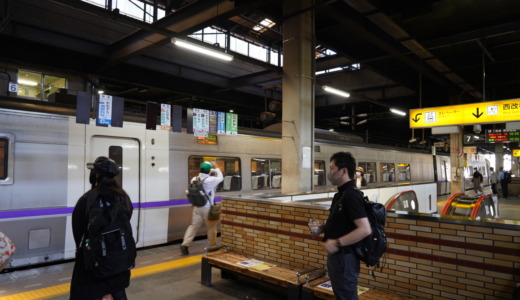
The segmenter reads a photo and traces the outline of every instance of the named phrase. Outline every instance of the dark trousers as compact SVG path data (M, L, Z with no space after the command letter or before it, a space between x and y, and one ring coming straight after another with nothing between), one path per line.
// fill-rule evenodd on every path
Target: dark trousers
M501 183L502 193L502 197L507 198L508 196L508 183L506 183L502 181L499 183Z
M335 297L336 300L358 300L357 289L357 281L360 271L360 264L358 258L352 253L345 253L341 251L336 253L328 255L327 264L329 276Z
M492 183L491 185L492 193L494 194L498 194L496 187L496 183Z
M127 300L127 296L125 291L123 288L123 290L116 292L115 292L111 294L114 300ZM103 298L97 298L99 299L94 299L96 300L100 300Z

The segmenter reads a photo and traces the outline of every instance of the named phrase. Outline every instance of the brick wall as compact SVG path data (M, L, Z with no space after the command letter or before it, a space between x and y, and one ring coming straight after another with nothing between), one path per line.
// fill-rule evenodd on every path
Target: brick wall
M459 219L388 213L386 230L389 244L385 267L382 272L376 272L376 280L371 275L368 269L363 266L359 281L361 285L379 287L423 299L511 299L512 289L520 279L520 232L517 225ZM317 218L323 223L328 217L328 208L294 203L280 203L265 201L257 201L226 197L223 201L223 211L221 231L222 243L229 245L234 251L279 264L306 269L318 265L326 266L326 255L319 238L313 238L308 231L307 222L311 216Z

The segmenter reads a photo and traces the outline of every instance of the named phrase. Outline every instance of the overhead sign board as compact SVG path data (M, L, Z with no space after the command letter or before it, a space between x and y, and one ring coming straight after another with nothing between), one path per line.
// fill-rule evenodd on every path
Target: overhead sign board
M437 107L430 108L412 109L409 111L410 121L410 128L424 128L454 125L466 125L490 123L501 123L511 121L518 121L520 118L520 99L513 99L509 100L495 101L460 105Z
M486 130L486 142L488 143L503 142L520 142L520 130L510 129L494 129L490 130Z

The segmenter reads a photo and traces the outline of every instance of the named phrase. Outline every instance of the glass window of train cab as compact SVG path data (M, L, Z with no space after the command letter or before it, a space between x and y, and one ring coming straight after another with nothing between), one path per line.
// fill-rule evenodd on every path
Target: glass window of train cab
M398 173L397 178L399 182L407 181L411 181L411 177L410 164L408 163L398 163Z
M54 94L61 89L67 89L67 83L65 78L49 75L42 73L33 71L23 70L18 70L18 80L19 88L17 96L30 99L45 101L49 101L50 96Z
M223 172L224 180L217 186L216 191L219 192L233 191L237 191L241 190L241 162L239 158L235 157L206 156L205 156L192 155L188 159L188 182L194 177L198 176L200 169L200 164L205 161L215 161L219 168Z
M281 172L281 159L257 158L251 158L251 186L253 190L263 189L280 188L281 186L282 175Z
M326 176L325 161L321 160L315 160L314 165L314 171L313 184L316 186L325 186L326 184Z
M374 162L359 162L358 165L358 167L362 167L364 171L364 176L368 184L369 183L373 183L377 182L377 178L376 173L377 175L376 168L376 163Z
M395 182L395 164L393 163L380 163L380 170L381 182Z

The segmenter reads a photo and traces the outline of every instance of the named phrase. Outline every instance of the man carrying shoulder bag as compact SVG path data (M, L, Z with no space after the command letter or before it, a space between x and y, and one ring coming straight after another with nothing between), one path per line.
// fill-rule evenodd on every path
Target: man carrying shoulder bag
M217 228L218 220L209 220L208 215L211 208L215 203L215 187L222 182L224 178L222 173L215 162L210 162L203 162L200 166L200 171L199 175L191 179L191 183L197 180L203 181L203 188L208 200L204 206L196 207L198 206L193 206L192 217L192 223L186 230L183 241L180 247L182 255L188 255L189 251L188 249L202 224L205 223L208 229L207 235L209 243L209 247L217 246ZM216 176L210 176L209 173L214 173Z

